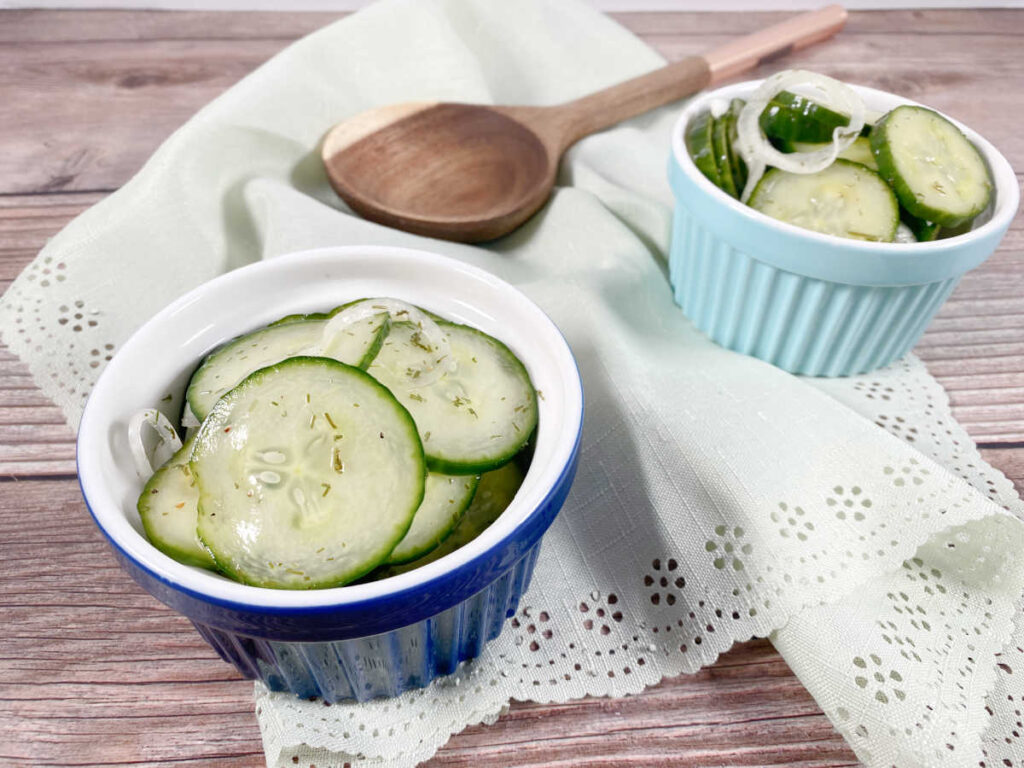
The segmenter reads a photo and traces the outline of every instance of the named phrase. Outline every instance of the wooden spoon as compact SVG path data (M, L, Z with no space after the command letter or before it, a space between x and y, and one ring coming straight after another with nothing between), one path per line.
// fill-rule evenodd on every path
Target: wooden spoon
M766 61L830 37L844 25L847 13L840 5L833 5L793 18L717 48L704 55L692 57L565 104L549 107L495 106L452 103L402 103L369 110L335 126L325 137L321 155L332 187L354 210L368 219L417 234L464 242L491 240L509 232L534 214L549 197L562 153L578 139L626 119L684 97Z

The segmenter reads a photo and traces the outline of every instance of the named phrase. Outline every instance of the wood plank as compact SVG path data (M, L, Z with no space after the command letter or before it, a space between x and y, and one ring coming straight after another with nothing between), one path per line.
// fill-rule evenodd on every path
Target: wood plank
M295 13L261 12L232 13L203 11L164 12L160 11L80 10L12 10L4 12L4 24L0 26L0 43L22 43L107 42L125 40L280 39L294 40L346 15L340 12L307 12ZM1024 33L1017 10L990 9L980 14L970 9L932 9L853 13L842 34L939 35ZM742 34L781 20L793 14L786 12L722 14L702 12L616 12L608 15L643 38L683 37L701 34Z
M0 113L0 193L111 190L123 184L167 136L196 111L285 46L280 40L197 41L172 40L155 42L67 43L60 45L0 45L0 70L6 73L0 84L0 102L6 106Z
M991 34L998 35L1013 34L1024 35L1020 11L1013 9L988 9L982 14L973 9L918 9L875 11L851 11L846 25L841 32L842 36L865 35L893 35L905 39L909 37L926 36ZM610 15L637 35L656 46L659 38L685 38L695 34L740 34L762 28L792 16L794 12L747 12L730 14L707 12L669 12L610 13Z
M253 715L250 686L215 657L184 620L151 599L119 570L81 502L73 478L73 437L10 353L0 349L0 475L57 474L67 479L0 482L0 623L0 763L14 765L252 766L263 762ZM103 193L123 183L161 140L193 111L293 39L329 21L335 14L259 14L2 11L0 20L0 192L0 288L5 287L54 232ZM839 766L856 764L851 753L769 644L758 640L735 647L710 669L664 682L632 698L549 705L516 703L495 726L476 726L454 737L430 765L684 766L753 765ZM1024 140L1011 122L1024 114L1024 97L992 83L1021 81L1024 11L901 11L856 14L836 44L800 54L799 62L844 77L907 93L966 118L1024 167ZM1017 445L984 449L981 454L1024 489L1024 332L1024 220L1019 216L997 255L963 281L917 349L949 390L956 414L976 439ZM667 14L616 14L671 59L679 57L787 14ZM50 154L43 165L31 165L44 141ZM996 103L1006 115L985 116ZM36 116L47 115L49 125L41 130Z
M282 37L255 39L244 37L249 21L235 38L231 37L234 20L230 15L216 15L219 25L209 24L221 36L198 39L145 38L127 31L114 39L60 40L60 46L42 42L40 17L24 11L12 18L35 25L36 42L18 42L0 47L0 70L8 75L0 81L0 102L7 106L0 114L0 193L114 189L131 176L165 136L203 105L309 27L282 24ZM900 93L962 117L1004 150L1013 165L1024 168L1024 138L1013 117L1024 111L1024 91L1001 88L999 83L1024 81L1024 57L1019 56L1022 11L987 23L982 33L962 31L953 38L942 35L915 35L898 57L878 55L892 49L892 31L871 11L852 14L851 29L828 44L796 53L786 63L818 69L828 74ZM662 53L671 60L695 53L775 17L740 13L726 22L712 14L695 14L675 33L647 38ZM154 14L149 25L162 21L166 30L178 14ZM963 21L964 30L976 30L978 22L966 22L962 13L948 18ZM779 64L770 64L752 75L775 71ZM895 16L913 28L913 15ZM639 25L640 19L632 14L622 20ZM40 126L38 114L47 114L48 120ZM140 129L139 115L145 115L145 130Z
M185 620L154 600L121 571L88 514L73 481L3 482L0 510L0 612L5 628L0 647L0 762L27 765L139 763L145 765L180 759L184 765L241 765L247 757L258 763L258 732L252 716L251 687L207 647ZM433 765L506 765L515 756L516 764L706 765L707 755L728 755L735 765L835 766L853 762L846 746L766 640L739 645L711 669L672 680L629 699L576 701L560 705L516 704L496 728L473 728L453 739Z
M109 764L131 760L146 765L182 758L179 745L188 744L184 765L233 764L258 755L256 727L252 720L250 687L216 657L183 620L145 594L116 565L104 540L92 523L72 481L4 482L0 519L0 611L6 628L0 647L0 733L6 733L0 759L16 764ZM677 677L627 699L593 699L554 705L518 704L493 727L473 727L453 739L430 765L551 765L698 766L713 759L731 765L839 766L855 764L847 748L768 642L756 641L737 646L714 666L695 675ZM985 451L986 458L1007 467L1018 484L1024 479L1024 449Z
M102 10L10 10L1 12L0 43L34 43L53 44L91 42L198 40L242 40L265 39L294 40L348 14L341 12L243 12Z

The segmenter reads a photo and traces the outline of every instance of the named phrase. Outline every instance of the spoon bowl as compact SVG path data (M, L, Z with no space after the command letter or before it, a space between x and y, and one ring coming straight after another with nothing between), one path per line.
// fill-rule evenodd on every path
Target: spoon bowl
M418 234L470 242L492 239L518 226L536 211L548 197L558 165L558 156L552 153L538 134L500 109L478 105L446 103L421 103L389 106L371 110L335 127L324 140L323 156L333 188L357 213L372 220Z
M830 37L843 26L847 14L841 6L833 5L791 19L722 46L702 56L691 57L567 103L549 107L494 106L451 103L404 103L375 108L336 125L324 138L322 158L332 187L352 209L369 220L421 235L464 242L487 241L508 233L534 214L549 197L562 153L580 138L667 103L689 96L710 84L755 67L759 63Z

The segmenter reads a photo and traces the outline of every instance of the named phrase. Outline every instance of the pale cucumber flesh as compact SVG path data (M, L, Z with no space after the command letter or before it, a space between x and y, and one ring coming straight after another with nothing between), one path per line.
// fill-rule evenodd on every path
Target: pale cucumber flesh
M387 561L388 564L398 564L410 561L422 556L436 547L447 537L462 518L476 491L480 478L475 475L448 475L431 472L426 477L424 498L416 512L410 529L391 553Z
M321 349L323 329L329 315L291 316L269 326L239 337L209 355L193 376L186 393L187 406L199 421L203 420L219 398L256 370L299 355L310 354L311 350L344 363L365 368L376 353L389 325L388 316L383 314L358 322L336 334L325 349Z
M903 207L914 217L945 227L955 227L971 220L987 207L991 199L993 184L985 162L978 150L956 126L939 114L923 107L901 106L888 113L871 132L871 144L880 173L895 191Z
M482 475L472 501L456 527L441 544L420 558L401 565L390 565L374 573L375 578L384 578L413 570L452 553L476 538L498 519L513 500L525 477L525 472L515 460Z
M795 174L772 168L764 175L751 196L750 206L769 216L797 226L826 234L861 240L888 242L893 240L899 221L899 209L893 192L877 174L862 165L844 160L837 160L828 168L813 174Z
M214 559L197 535L197 508L199 493L189 462L193 441L188 441L164 465L157 470L146 484L138 500L137 507L147 538L162 552L182 563L212 569L217 568Z
M418 427L429 466L434 471L450 474L477 474L502 465L520 451L529 438L537 422L537 399L529 375L519 360L501 342L475 329L447 322L437 323L448 337L456 369L425 385L423 372L437 364L436 354L413 323L395 322L378 355L367 370L394 394L411 413Z
M382 563L407 532L424 495L425 467L421 444L409 414L386 389L362 371L326 358L298 357L258 371L216 403L197 435L190 464L199 486L198 535L215 557L219 569L243 583L267 587L301 589L344 585Z

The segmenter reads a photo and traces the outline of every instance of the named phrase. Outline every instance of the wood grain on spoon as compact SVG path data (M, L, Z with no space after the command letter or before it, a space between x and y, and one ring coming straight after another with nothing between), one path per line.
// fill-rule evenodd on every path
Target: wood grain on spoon
M701 56L692 57L567 103L550 107L498 106L429 102L390 105L367 111L335 126L324 139L322 156L332 187L356 212L373 221L418 234L465 242L485 241L504 235L524 222L544 204L550 194L562 153L580 138L657 107L687 97L711 84L753 68L766 60L828 38L844 26L846 10L834 4L738 39Z

